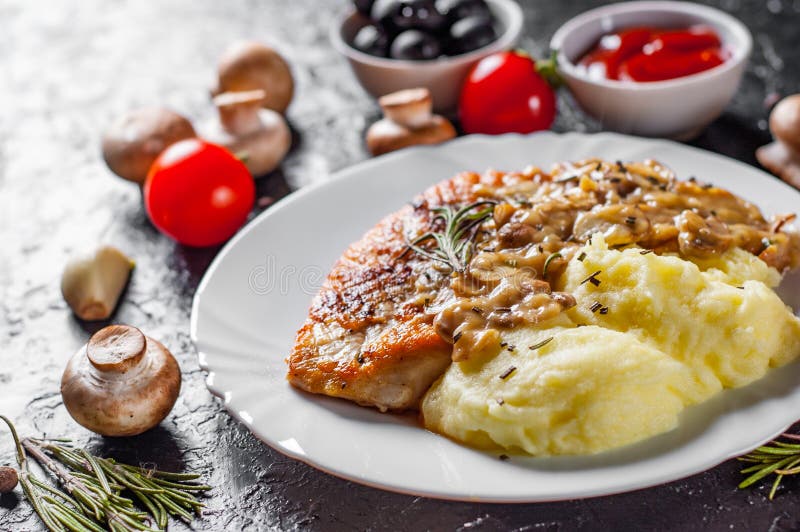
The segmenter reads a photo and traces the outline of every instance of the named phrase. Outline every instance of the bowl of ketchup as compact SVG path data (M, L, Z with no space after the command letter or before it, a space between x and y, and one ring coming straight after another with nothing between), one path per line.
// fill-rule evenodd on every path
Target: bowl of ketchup
M752 37L740 21L717 9L687 2L665 1L637 1L606 6L588 11L570 20L557 30L551 41L551 48L558 52L559 70L579 105L607 129L638 135L682 139L693 138L723 112L735 93L744 71L752 46Z

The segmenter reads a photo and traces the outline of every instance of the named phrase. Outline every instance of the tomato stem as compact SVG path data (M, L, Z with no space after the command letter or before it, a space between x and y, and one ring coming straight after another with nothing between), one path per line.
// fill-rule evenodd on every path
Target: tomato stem
M558 89L564 82L557 70L558 63L557 58L558 50L552 50L549 58L535 61L535 71L554 89Z

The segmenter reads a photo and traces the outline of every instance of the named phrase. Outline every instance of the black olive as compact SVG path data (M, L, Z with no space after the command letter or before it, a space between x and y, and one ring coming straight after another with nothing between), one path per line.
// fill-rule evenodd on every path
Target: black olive
M353 0L353 2L357 11L366 16L369 16L373 5L375 0Z
M454 55L461 54L478 49L494 41L497 37L490 18L480 15L465 18L458 21L450 28L450 36L447 48L448 55Z
M488 6L484 0L436 0L436 6L440 12L447 18L450 24L467 17L479 15L483 15L491 18L491 13Z
M360 29L353 40L353 47L365 53L376 56L386 57L388 52L389 42L389 37L383 29L374 25L368 24Z
M370 13L370 18L376 23L387 29L388 31L393 32L397 30L394 21L399 14L402 4L402 0L376 0L374 3Z
M390 57L397 59L416 60L423 60L437 58L441 53L441 46L435 36L418 30L408 30L399 34L394 40L390 49Z
M372 19L391 31L398 32L410 29L417 29L432 32L443 31L447 25L447 20L436 8L434 0L376 0L371 11Z

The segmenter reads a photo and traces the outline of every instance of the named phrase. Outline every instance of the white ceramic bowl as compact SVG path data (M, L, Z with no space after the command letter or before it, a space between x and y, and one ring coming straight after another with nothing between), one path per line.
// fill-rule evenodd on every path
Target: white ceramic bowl
M431 91L434 108L440 112L449 112L456 108L462 85L471 67L479 60L493 53L511 48L516 44L522 30L523 14L518 4L512 0L486 0L494 16L499 34L497 39L484 47L465 54L424 61L399 60L374 56L358 51L349 44L358 31L369 21L357 13L350 14L345 19L334 24L331 31L331 39L335 48L348 59L350 65L357 78L366 91L376 98L403 89L418 87L426 87Z
M621 132L647 136L687 139L695 136L720 115L735 93L744 71L752 46L752 39L748 30L740 21L717 9L686 2L664 1L638 1L609 5L588 11L570 20L558 29L551 40L551 48L558 51L559 70L577 101L586 112L600 121L605 128ZM591 79L574 64L592 47L602 35L633 26L683 27L700 24L713 27L731 53L731 57L721 65L701 73L665 81L641 83L625 81Z

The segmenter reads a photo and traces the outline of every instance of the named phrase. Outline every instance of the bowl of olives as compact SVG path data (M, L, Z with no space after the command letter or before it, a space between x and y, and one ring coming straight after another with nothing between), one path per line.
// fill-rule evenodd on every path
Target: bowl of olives
M355 10L334 25L330 36L335 48L346 57L357 78L366 91L375 97L413 87L427 87L432 94L434 107L438 112L455 111L463 82L470 68L481 59L493 53L513 47L521 34L523 17L520 7L514 0L354 0Z

